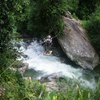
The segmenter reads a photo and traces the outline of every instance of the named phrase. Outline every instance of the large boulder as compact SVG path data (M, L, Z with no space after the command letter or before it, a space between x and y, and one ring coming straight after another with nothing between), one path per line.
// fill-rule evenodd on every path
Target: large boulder
M87 37L86 32L81 26L80 22L75 20L76 19L71 19L67 17L64 16L62 17L65 24L66 24L66 28L65 26L62 37L57 37L58 41L66 55L73 61L85 69L89 69L92 70L98 65L99 61L99 57L97 53L96 53L89 40Z

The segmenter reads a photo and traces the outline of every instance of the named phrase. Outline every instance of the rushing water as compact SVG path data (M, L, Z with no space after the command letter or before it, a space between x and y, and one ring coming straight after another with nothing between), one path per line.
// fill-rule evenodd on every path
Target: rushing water
M21 44L21 48L19 49L22 49L24 53L24 54L28 55L28 57L26 60L25 58L23 62L25 62L29 63L29 68L28 72L25 73L24 76L32 77L34 79L38 79L43 76L46 75L53 73L59 72L62 71L63 75L71 78L76 78L76 79L80 78L80 80L84 82L83 85L88 87L88 86L93 89L94 89L97 83L96 81L96 77L99 77L100 75L94 72L95 71L84 70L83 68L79 67L76 66L78 65L74 65L74 66L71 64L61 63L60 58L61 57L52 56L54 55L48 56L43 55L45 50L44 51L44 47L42 45L38 44L36 40L32 42L31 43L28 47L27 45L27 49L25 49L25 44L27 43L23 42L19 43Z

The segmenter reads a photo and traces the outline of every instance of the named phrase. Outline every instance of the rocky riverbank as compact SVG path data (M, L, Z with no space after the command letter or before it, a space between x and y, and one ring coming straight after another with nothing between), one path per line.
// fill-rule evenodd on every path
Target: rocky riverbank
M29 64L27 63L22 63L25 65L23 67L17 68L10 67L9 69L14 70L12 71L17 71L17 70L21 73L22 77L23 75L28 69Z

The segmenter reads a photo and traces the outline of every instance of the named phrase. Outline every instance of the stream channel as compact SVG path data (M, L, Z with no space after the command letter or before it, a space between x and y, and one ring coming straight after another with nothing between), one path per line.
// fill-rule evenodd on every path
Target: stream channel
M95 88L97 84L98 79L100 75L100 71L98 71L98 67L96 67L96 69L92 71L88 70L86 70L75 64L73 62L69 63L62 63L60 59L62 58L60 57L58 57L53 55L49 56L45 56L44 54L45 50L43 46L36 41L38 40L33 40L28 46L27 43L22 41L23 42L20 42L21 47L20 48L23 52L24 54L28 56L28 58L23 58L23 57L18 59L21 60L23 59L23 62L27 62L29 64L29 68L27 72L24 75L24 77L30 77L35 80L39 79L43 76L53 74L51 73L56 73L61 71L63 74L65 76L69 78L70 78L78 79L84 83L81 84L85 87L90 87L91 89L95 89ZM40 42L42 42L41 40Z

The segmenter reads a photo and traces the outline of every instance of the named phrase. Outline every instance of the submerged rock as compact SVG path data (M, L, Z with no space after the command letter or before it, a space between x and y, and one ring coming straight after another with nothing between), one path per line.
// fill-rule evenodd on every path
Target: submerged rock
M58 79L63 79L63 73L61 72L57 72L59 73L54 73L50 75L43 77L41 77L40 81L43 82L52 82L53 80L53 82L57 80Z
M28 55L23 54L22 56L25 58L29 58Z
M63 16L63 20L66 25L67 25L64 29L64 31L62 37L59 37L57 38L59 43L61 46L66 55L73 61L77 64L84 68L84 69L88 69L92 70L98 65L99 61L99 57L97 53L95 51L90 42L85 33L85 30L82 29L80 22L79 22L74 19L70 19L66 17Z

